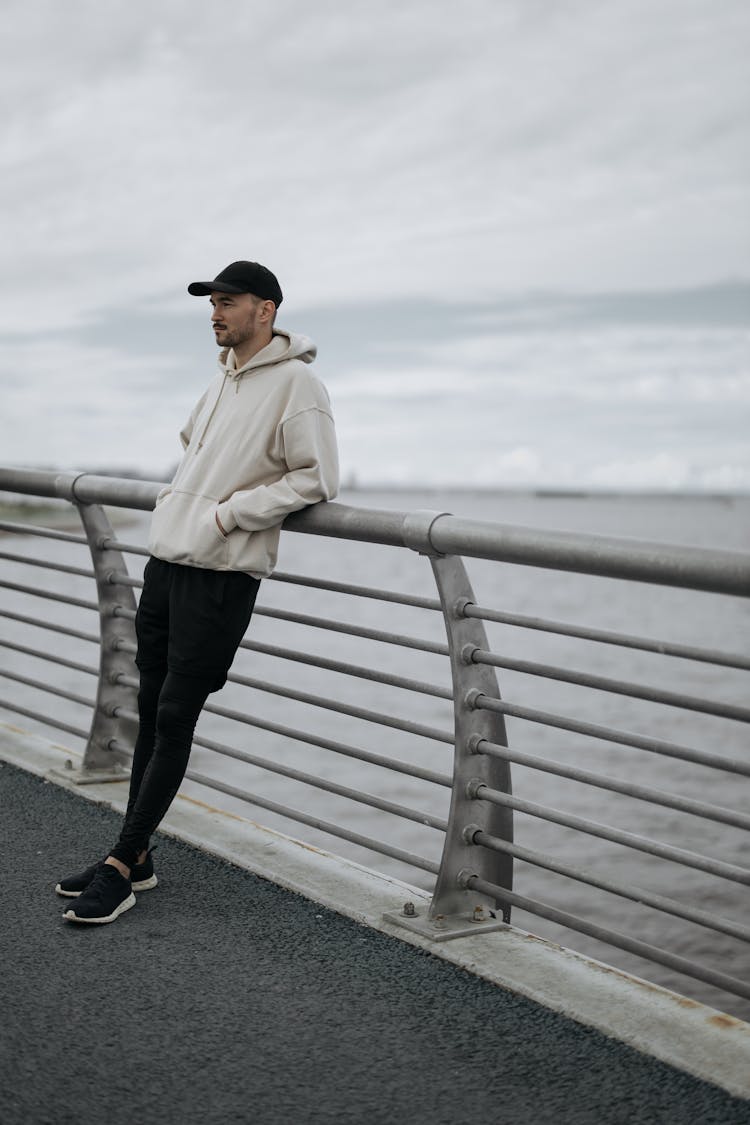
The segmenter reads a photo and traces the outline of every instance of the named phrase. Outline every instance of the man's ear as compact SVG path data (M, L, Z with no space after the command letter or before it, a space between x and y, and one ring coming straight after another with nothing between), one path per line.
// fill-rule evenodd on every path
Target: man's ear
M275 312L275 306L273 302L269 300L265 300L262 304L260 311L260 319L265 323L272 320Z

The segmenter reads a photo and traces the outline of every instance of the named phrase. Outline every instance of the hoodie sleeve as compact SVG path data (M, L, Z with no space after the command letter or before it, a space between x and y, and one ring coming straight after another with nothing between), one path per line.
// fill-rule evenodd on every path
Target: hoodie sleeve
M284 420L281 426L284 460L288 470L282 478L270 484L236 492L226 501L218 505L217 511L222 525L227 532L239 528L252 532L281 524L287 515L309 505L334 498L338 489L338 457L333 417L318 405L300 411Z

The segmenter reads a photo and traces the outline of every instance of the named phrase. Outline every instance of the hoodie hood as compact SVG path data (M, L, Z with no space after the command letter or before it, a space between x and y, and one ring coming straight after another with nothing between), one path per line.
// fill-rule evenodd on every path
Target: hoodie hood
M224 349L220 352L218 362L220 370L228 377L237 378L261 368L265 368L293 359L309 364L316 358L317 346L309 337L274 329L271 341L240 368L235 368L236 360L233 348Z

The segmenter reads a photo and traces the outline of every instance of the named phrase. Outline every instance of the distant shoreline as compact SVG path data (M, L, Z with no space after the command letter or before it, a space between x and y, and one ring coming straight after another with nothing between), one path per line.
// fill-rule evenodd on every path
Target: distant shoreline
M703 499L722 501L745 500L750 499L750 491L700 490L581 488L556 488L548 486L510 486L479 484L433 484L419 483L397 484L350 483L346 482L341 487L341 492L354 493L370 493L385 492L402 493L415 492L501 495L541 499L598 499L679 500L691 501Z

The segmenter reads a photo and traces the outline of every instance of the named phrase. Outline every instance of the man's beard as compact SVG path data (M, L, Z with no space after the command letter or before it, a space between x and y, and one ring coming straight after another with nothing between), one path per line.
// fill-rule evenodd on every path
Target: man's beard
M237 344L243 344L250 343L255 334L255 324L250 324L242 328L214 328L214 332L216 336L216 341L220 348L236 348Z
M222 347L235 347L239 344L243 344L248 342L254 337L255 333L253 329L243 331L240 329L215 329L216 341Z

